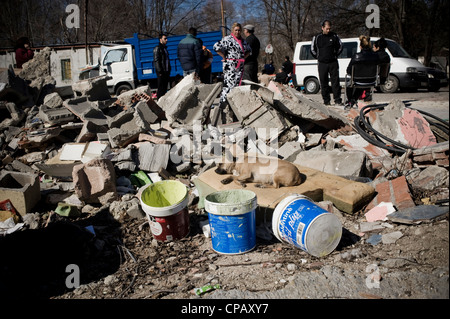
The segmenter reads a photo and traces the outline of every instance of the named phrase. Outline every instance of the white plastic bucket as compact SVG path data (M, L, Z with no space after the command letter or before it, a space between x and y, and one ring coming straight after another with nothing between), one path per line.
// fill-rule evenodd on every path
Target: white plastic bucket
M303 250L316 257L322 257L327 255L333 251L339 243L342 235L342 224L337 216L316 205L312 200L303 195L295 194L284 198L275 208L272 219L272 229L274 234L279 240L293 245Z

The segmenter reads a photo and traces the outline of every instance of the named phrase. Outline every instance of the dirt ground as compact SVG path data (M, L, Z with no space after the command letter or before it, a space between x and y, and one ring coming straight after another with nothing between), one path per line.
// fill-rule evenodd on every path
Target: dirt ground
M146 218L134 219L127 217L115 223L105 208L93 212L98 218L80 219L77 223L82 226L89 224L94 226L96 236L90 241L91 247L89 261L81 270L81 286L50 297L57 299L199 299L214 298L237 299L257 298L282 299L296 298L331 299L371 299L376 298L399 299L445 299L449 297L448 282L449 243L448 213L443 219L416 225L399 224L388 222L383 230L375 232L382 234L399 231L404 235L393 244L380 243L376 245L367 243L367 238L373 233L360 234L357 226L366 218L360 213L353 215L337 213L343 224L344 230L340 243L334 252L327 256L318 258L288 244L279 242L275 237L258 238L255 250L239 255L226 255L215 252L212 248L211 239L204 236L198 222L206 218L204 210L198 210L193 204L190 214L190 234L184 239L171 242L158 242L153 239ZM206 285L221 285L214 290L198 296L193 290ZM257 234L264 234L264 229L260 223Z

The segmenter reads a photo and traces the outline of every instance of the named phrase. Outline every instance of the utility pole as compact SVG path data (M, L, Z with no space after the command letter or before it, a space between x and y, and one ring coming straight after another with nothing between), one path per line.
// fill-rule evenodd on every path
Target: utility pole
M224 14L224 7L223 0L221 0L221 11L222 27L222 37L225 37L226 35L225 21Z
M86 60L86 65L89 65L89 61L88 40L88 30L87 26L88 8L88 0L85 0L85 6L84 19L85 37L85 42Z

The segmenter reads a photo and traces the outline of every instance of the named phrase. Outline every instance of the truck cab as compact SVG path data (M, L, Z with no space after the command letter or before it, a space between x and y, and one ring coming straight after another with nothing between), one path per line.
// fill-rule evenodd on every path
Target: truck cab
M125 45L118 45L111 47L102 47L102 57L99 64L99 75L105 75L107 74L112 78L106 82L111 93L119 95L125 91L133 89L136 87L136 71L134 59L133 48L130 44Z
M154 65L153 56L153 48L159 44L159 38L140 38L139 34L135 33L132 38L124 39L125 44L121 44L110 46L103 45L101 49L101 57L98 65L99 71L99 75L109 75L111 78L107 83L110 92L114 94L119 95L125 91L135 88L140 85L153 84L156 86L157 76ZM213 60L211 66L211 74L217 74L223 72L222 59L213 49L214 43L218 42L222 37L221 31L213 31L209 32L198 33L197 38L201 39L204 46L212 52L213 56ZM177 48L179 43L186 35L168 36L167 49L169 53L169 58L171 66L171 78L184 75L177 54Z

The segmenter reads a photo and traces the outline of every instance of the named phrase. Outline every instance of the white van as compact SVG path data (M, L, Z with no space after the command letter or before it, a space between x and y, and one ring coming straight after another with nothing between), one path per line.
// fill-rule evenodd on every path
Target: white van
M384 85L380 86L381 92L390 93L396 92L398 89L411 88L409 89L427 88L431 91L438 91L440 87L448 86L448 79L446 73L440 70L426 67L417 60L411 57L399 44L392 40L386 38L387 44L386 52L390 55L391 60L390 75ZM304 87L305 93L312 94L318 93L320 89L319 79L317 66L318 62L312 55L310 51L311 45L311 41L305 41L303 42L298 42L295 49L293 61L294 65L294 85L300 87ZM351 58L355 53L360 51L359 42L359 38L346 38L341 40L343 44L343 50L338 59L339 65L339 75L342 87L344 84L346 70ZM379 39L375 37L370 39L373 42Z

